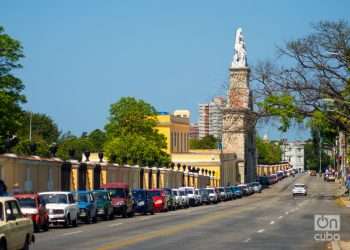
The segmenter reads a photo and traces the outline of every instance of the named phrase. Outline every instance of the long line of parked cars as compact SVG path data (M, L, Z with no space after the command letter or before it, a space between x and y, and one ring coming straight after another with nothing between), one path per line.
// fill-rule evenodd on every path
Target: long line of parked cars
M260 176L256 182L222 187L212 187L202 188L186 187L155 189L146 190L142 189L135 189L131 190L127 184L118 182L101 185L101 189L90 191L82 190L77 192L63 191L55 191L36 193L16 194L12 197L0 197L0 249L16 249L20 248L27 249L34 240L34 232L47 231L50 226L76 227L81 223L96 223L101 220L113 220L116 216L127 217L133 217L136 213L145 215L172 210L183 209L203 205L216 204L223 201L228 201L261 192L263 188L276 182L289 175L290 171L283 171L271 176ZM18 230L17 226L22 226L24 230ZM7 224L13 225L9 228Z

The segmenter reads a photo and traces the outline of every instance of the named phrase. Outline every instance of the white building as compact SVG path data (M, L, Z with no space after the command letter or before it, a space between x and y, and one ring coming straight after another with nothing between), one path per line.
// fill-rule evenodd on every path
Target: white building
M304 171L304 147L305 143L301 141L289 142L285 141L281 146L282 154L282 161L284 161L288 162L292 165L293 169L295 169L299 171Z
M209 103L203 104L199 104L199 120L198 124L199 134L199 138L202 138L208 135L212 135L220 140L222 137L223 115L222 110L225 106L226 105L226 101L224 97L216 97Z

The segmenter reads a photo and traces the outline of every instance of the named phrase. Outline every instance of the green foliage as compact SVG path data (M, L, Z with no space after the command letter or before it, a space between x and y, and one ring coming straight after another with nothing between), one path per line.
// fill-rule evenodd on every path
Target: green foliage
M278 95L272 95L268 96L262 101L256 104L270 116L274 117L278 117L281 125L279 128L282 131L287 131L290 127L292 120L294 120L300 123L304 120L304 116L298 112L298 109L294 99L291 95L287 94L282 94Z
M40 139L38 139L34 142L35 141L30 142L29 139L21 139L18 144L15 146L14 151L17 155L35 155L45 157L49 157L49 149L48 151L49 146L44 140ZM37 144L36 145L36 151L31 153L30 146L33 143Z
M22 112L21 106L19 106L27 100L22 93L24 86L21 80L13 75L12 71L22 67L19 61L23 56L22 49L20 42L12 38L4 32L4 28L0 26L0 147L2 147L6 136L15 134L17 129L20 125L20 119Z
M319 147L318 143L319 139L315 139L308 141L304 146L304 151L305 167L306 169L319 171L319 166L320 162L319 155ZM334 159L333 159L324 151L326 150L322 150L322 159L321 166L323 172L330 164L331 166Z
M80 161L82 157L83 152L86 151L91 151L92 148L93 150L93 145L89 139L90 138L84 137L77 137L70 134L66 135L64 135L64 136L60 141L58 145L58 149L57 156L65 160L71 159L69 152L70 150L74 150L74 154L72 158Z
M206 136L201 139L191 139L189 143L190 143L190 149L216 149L218 146L219 140L214 137L215 136L209 135L207 136Z
M92 145L91 151L94 152L98 152L103 151L103 147L106 141L107 137L105 132L99 129L96 129L89 133L88 138L90 141Z
M259 136L257 136L256 141L256 146L258 154L258 164L276 164L281 162L281 156L282 152L279 143L274 142L270 142L262 140Z
M170 158L164 151L166 148L166 141L164 136L160 134L155 129L157 122L156 111L154 107L142 100L138 100L132 97L123 97L117 102L111 105L109 121L105 127L106 131L106 142L104 145L104 149L108 158L112 160L114 155L117 163L128 163L133 164L137 163L141 165L165 165L170 162Z

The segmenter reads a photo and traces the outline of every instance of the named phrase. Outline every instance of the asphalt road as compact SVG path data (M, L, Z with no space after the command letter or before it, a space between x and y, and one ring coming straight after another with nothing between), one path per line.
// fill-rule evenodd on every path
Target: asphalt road
M64 229L60 228L53 229L48 232L36 234L36 242L32 249L97 249L101 250L116 249L165 249L170 250L189 249L299 249L325 249L325 242L314 240L314 214L341 214L341 230L340 234L342 240L350 240L350 209L338 207L335 202L335 195L338 185L334 183L325 183L318 177L312 177L305 174L294 178L290 177L285 179L259 194L255 194L249 197L213 205L192 208L165 213L124 219L118 218L114 220L90 225L82 225L77 228ZM291 194L292 185L296 182L307 184L310 190L307 197L293 198Z

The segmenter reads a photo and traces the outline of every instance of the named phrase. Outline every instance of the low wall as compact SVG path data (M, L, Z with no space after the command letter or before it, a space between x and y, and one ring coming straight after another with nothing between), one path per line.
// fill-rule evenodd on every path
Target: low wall
M21 157L10 154L0 155L0 177L5 183L10 193L15 188L23 192L37 192L59 190L69 190L73 191L82 190L91 190L99 188L101 184L112 182L124 182L129 184L130 188L142 188L146 189L155 188L163 188L167 187L172 188L179 187L185 185L197 187L218 186L218 178L202 174L185 172L181 169L141 167L137 165L134 166L95 162L63 161L57 158L52 159L36 157Z

